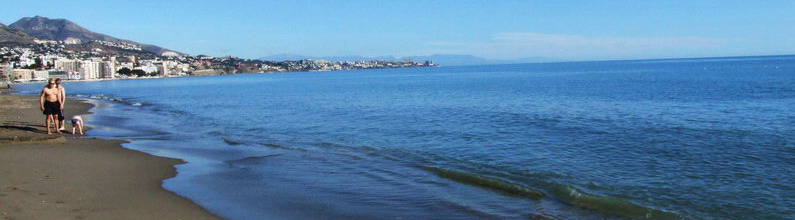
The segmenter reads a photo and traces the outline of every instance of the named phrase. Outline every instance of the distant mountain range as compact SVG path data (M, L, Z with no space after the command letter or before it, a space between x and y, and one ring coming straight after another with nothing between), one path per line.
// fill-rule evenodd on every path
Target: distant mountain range
M33 43L33 38L45 40L65 41L66 40L79 40L80 42L87 43L91 41L96 40L131 44L140 46L143 50L158 54L172 50L167 49L153 45L139 43L132 41L113 37L103 34L95 33L68 20L64 19L52 19L39 16L27 17L21 19L14 23L7 26L3 25L0 26L0 43L11 43L26 44Z
M317 57L294 54L277 54L259 58L260 60L271 61L302 60L306 59L317 60L340 61L373 60L387 60L385 61L409 60L422 62L428 60L432 61L436 64L444 66L475 65L498 64L526 63L549 62L559 61L554 59L540 57L534 58L528 58L509 60L491 60L470 55L434 54L436 55L422 56L408 56L404 57L384 56L371 57L357 56L335 56Z

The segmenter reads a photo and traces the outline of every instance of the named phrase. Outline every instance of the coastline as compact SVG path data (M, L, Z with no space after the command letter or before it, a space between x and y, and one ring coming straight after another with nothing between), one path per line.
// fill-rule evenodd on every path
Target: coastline
M176 173L175 165L184 163L180 160L155 156L122 147L123 141L98 139L84 136L74 136L70 134L59 134L47 135L42 122L44 118L39 111L36 97L28 96L7 95L5 90L0 99L0 172L0 214L3 219L221 219L200 206L162 187L163 180L174 177ZM73 115L89 114L89 109L94 105L74 99L68 99L66 106L68 119Z

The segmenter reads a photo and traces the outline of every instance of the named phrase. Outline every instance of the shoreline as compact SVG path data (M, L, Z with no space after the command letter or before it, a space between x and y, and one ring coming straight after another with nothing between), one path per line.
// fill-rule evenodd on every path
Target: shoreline
M0 219L222 219L193 202L163 188L163 181L176 175L175 165L185 163L181 160L156 156L125 148L121 145L125 141L97 139L86 136L74 136L70 133L47 135L43 122L44 118L37 106L38 98L33 96L8 95L6 89L0 98L0 174ZM66 104L66 118L76 115L90 114L89 110L94 105L71 97ZM71 133L71 126L66 125L67 129Z

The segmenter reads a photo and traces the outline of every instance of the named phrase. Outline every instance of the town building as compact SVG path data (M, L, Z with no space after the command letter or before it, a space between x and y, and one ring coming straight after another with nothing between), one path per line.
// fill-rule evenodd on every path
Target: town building
M81 62L76 60L64 59L59 59L55 61L54 69L59 70L75 73L80 72L80 68Z
M157 64L159 73L163 76L174 75L178 75L185 72L183 66L180 66L178 62L174 61L162 61L158 65Z
M126 68L131 70L134 69L134 64L131 62L121 62L123 63L119 63L118 68L119 69L121 69Z
M108 66L108 70L106 73L104 78L114 78L115 74L118 70L116 63L117 63L116 58L115 56L111 56L109 59L109 61L106 61L106 62Z
M154 60L142 60L140 66L133 68L136 69L143 70L144 72L149 73L156 73L162 68L160 68L155 64Z
M8 64L0 64L0 81L7 81L11 80L12 74L12 69L10 65Z
M49 73L49 78L53 79L57 79L59 78L65 80L70 79L69 76L68 72L64 71L54 70L50 70Z
M34 70L32 74L32 80L37 81L45 81L49 79L50 77L50 72L46 70Z
M80 67L80 79L86 80L93 79L108 78L112 78L113 74L110 69L110 65L108 61L82 61Z
M17 81L29 81L33 79L33 70L27 69L14 69L12 75L12 80Z

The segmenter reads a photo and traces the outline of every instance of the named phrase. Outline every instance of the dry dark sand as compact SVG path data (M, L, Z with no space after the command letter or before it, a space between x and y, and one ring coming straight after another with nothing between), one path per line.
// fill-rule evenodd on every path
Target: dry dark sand
M181 160L158 157L120 147L121 141L94 139L90 137L76 137L69 134L60 134L47 135L43 116L38 108L38 97L11 96L4 92L0 97L0 219L217 219L219 218L190 201L162 188L162 180L172 177L176 174L174 165L181 164ZM74 101L67 102L67 118L71 118L72 114L86 114L91 104Z

